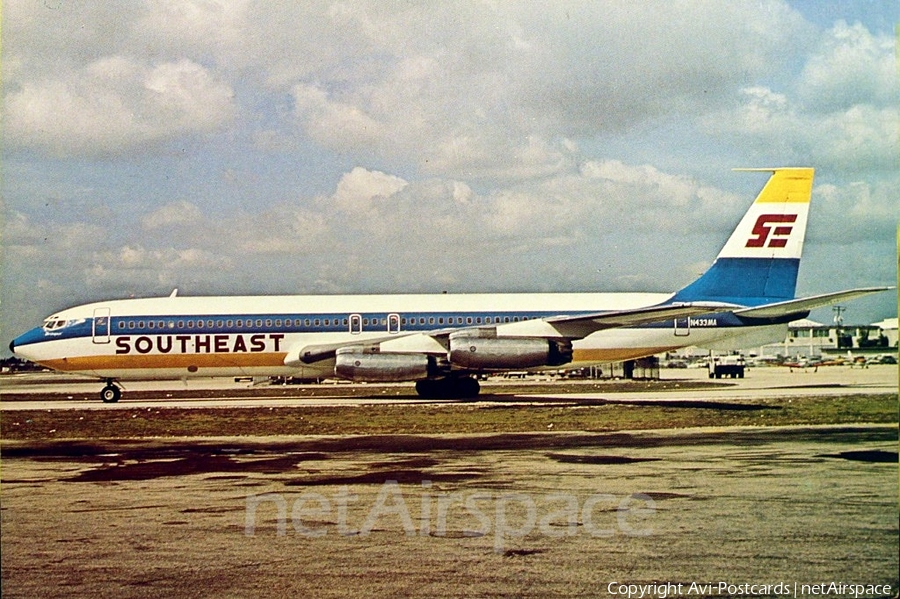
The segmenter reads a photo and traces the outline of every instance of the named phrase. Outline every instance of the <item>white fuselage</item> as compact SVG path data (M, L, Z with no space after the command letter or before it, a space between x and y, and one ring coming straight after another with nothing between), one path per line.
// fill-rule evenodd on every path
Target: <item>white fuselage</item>
M206 376L291 376L317 378L334 376L334 357L305 363L298 354L303 348L337 345L352 346L378 343L380 353L411 352L439 356L447 351L434 333L443 329L490 328L503 337L553 336L544 318L647 307L665 302L672 294L632 293L582 293L574 294L461 294L419 295L174 297L99 302L65 310L50 317L43 326L17 339L16 353L53 369L111 379L175 379ZM750 334L768 340L783 338L784 326L736 326L725 313L647 326L607 329L573 342L573 366L633 359L689 346L727 343L727 339Z

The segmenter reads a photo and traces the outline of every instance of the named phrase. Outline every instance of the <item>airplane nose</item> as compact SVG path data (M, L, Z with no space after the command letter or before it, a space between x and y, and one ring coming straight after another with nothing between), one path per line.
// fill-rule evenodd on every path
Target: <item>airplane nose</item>
M9 346L10 352L15 353L15 340L14 338L11 342L10 340Z

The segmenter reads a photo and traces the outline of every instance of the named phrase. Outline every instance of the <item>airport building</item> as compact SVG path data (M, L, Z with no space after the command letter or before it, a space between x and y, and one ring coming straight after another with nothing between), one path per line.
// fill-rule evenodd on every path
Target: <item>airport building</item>
M898 347L898 318L891 318L868 325L824 324L806 319L795 321L789 324L788 334L784 341L745 351L744 354L755 354L761 357L774 357L778 356L816 358L831 355L845 354L849 351L855 354L872 354L896 352Z

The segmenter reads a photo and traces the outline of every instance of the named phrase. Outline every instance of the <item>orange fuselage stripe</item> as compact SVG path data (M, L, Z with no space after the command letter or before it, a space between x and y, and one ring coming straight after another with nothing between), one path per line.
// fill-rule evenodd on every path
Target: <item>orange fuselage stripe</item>
M205 368L283 368L286 353L237 353L124 355L74 357L42 361L43 365L56 370L67 372L82 372L128 370L183 369L190 372ZM674 350L679 347L659 347L575 349L572 363L594 363L615 362L638 358Z
M123 355L76 357L48 360L41 362L47 367L62 371L74 372L141 369L204 368L215 368L284 367L285 352L278 353L254 353L238 354L232 353L148 355Z

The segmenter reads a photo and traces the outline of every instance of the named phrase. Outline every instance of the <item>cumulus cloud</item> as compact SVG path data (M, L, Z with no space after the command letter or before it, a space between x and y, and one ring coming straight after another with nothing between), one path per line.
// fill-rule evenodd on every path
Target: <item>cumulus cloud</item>
M840 20L823 38L817 51L805 65L797 84L798 97L808 108L820 112L840 111L856 105L870 105L874 107L896 106L900 101L900 79L898 72L895 36L873 34L860 23L850 25Z
M713 135L734 136L758 151L786 162L800 162L831 170L876 170L894 169L900 152L898 141L900 122L900 93L894 39L883 35L874 35L858 23L852 26L840 21L825 33L819 45L804 66L797 83L779 90L763 85L742 87L736 107L714 111L697 119L702 128Z
M499 258L498 263L525 265L540 275L519 273L533 285L564 285L590 289L664 290L682 284L696 273L692 270L682 277L683 269L670 261L668 270L660 269L670 254L711 260L752 198L739 196L686 177L664 172L648 165L630 165L617 160L585 162L579 171L532 182L527 182L491 193L480 202L480 221L486 223L475 237L486 251ZM595 282L591 276L602 267L603 277Z
M870 105L855 105L823 114L803 111L798 104L786 95L761 86L742 89L744 103L738 108L709 115L699 121L704 129L715 135L737 135L756 150L787 164L799 162L833 170L882 169L895 167L898 154L898 124L900 120L900 111L896 106L880 108Z
M896 232L897 216L900 212L900 176L876 181L853 180L843 184L825 183L814 187L814 203L811 217L815 226L811 228L810 238L814 241L835 245L853 243L888 238Z
M367 211L376 198L388 198L406 187L407 182L401 178L378 171L371 171L361 167L355 167L351 172L344 175L339 182L335 191L330 200L337 209L349 213L358 213Z
M141 219L141 224L144 229L151 230L167 227L177 226L178 227L195 226L200 222L203 217L201 210L195 205L187 201L180 201L167 204L145 215Z
M233 117L232 89L228 84L218 80L204 67L187 59L150 66L123 56L112 56L95 61L81 69L56 79L25 80L4 96L5 118L5 138L12 146L38 148L59 156L110 154L145 145L173 139L180 135L211 132L228 122Z
M383 125L370 116L361 108L352 104L331 100L326 92L314 86L296 85L293 91L296 115L309 135L320 143L333 148L363 149L385 136L386 131Z
M393 161L414 160L426 175L490 180L548 176L570 166L572 138L613 131L673 113L690 114L725 97L735 85L764 72L780 60L782 46L809 38L800 16L778 1L721 11L704 2L678 6L663 2L637 7L617 3L541 6L524 3L476 4L463 2L395 11L382 5L361 3L335 5L327 15L341 33L310 52L325 63L311 76L295 72L304 81L292 87L295 114L305 134L328 147L387 157Z
M173 248L151 249L146 248L141 245L128 245L112 250L99 250L94 253L93 263L90 267L90 272L101 276L132 271L152 271L160 274L169 271L176 271L186 268L199 268L221 267L228 264L228 259L197 248Z

